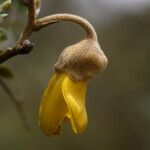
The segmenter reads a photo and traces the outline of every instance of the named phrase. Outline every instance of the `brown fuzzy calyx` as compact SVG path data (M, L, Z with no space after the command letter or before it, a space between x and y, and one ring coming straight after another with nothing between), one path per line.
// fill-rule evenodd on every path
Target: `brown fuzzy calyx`
M55 65L55 71L58 72L65 72L70 75L70 77L76 80L86 80L92 77L96 74L103 70L107 65L107 58L104 53L100 47L99 43L98 43L97 39L85 38L87 39L85 39L81 41L76 44L69 46L63 50L59 58L57 63Z

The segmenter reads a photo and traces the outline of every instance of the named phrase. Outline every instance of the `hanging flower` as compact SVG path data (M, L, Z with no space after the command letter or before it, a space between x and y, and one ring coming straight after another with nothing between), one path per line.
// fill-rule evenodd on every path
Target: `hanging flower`
M86 21L83 22L89 25L92 33L88 34L86 38L76 44L70 46L64 49L61 54L55 66L55 72L50 80L46 89L45 90L41 101L39 114L40 120L40 126L42 130L47 136L60 134L61 130L61 126L64 121L70 122L72 130L77 134L81 133L85 129L87 125L88 120L86 111L85 104L86 89L88 80L105 68L107 64L107 59L105 55L101 49L99 45L95 31L91 25ZM76 19L81 21L82 18L76 18ZM76 16L71 15L71 18L74 17L74 20Z
M70 121L71 125L72 128L75 133L79 133L83 131L85 128L87 124L87 116L85 107L85 103L86 85L87 85L86 81L75 81L70 78L67 74L63 73L55 73L49 82L48 87L45 91L43 97L40 108L40 118L41 118L40 122L41 128L42 128L44 133L49 136L49 135L54 134L52 135L59 134L60 132L60 127L63 121L68 120Z

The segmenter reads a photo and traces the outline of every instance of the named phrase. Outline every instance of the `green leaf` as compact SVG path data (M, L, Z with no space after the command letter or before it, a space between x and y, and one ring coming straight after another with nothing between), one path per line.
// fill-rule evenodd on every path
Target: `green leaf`
M5 13L1 14L0 13L0 17L3 18L7 17L9 15Z
M11 71L6 67L2 66L0 66L0 77L7 78L8 79L13 78L13 75Z
M7 34L5 30L6 29L0 28L0 41L8 40L7 39Z
M10 7L11 3L11 0L2 0L4 1L0 2L0 5L1 11L5 11L6 10Z
M9 15L4 13L2 14L0 14L0 23L2 23L4 19L5 18Z

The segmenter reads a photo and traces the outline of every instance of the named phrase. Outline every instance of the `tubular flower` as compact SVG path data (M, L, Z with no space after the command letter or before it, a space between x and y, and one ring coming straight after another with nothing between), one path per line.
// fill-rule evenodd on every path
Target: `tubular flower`
M60 133L60 127L63 121L65 120L69 120L71 124L71 126L73 130L76 134L81 133L85 128L87 124L87 116L85 106L85 100L86 88L87 82L85 81L75 81L70 78L67 74L63 73L55 73L50 80L48 86L45 90L41 103L40 108L40 125L44 133L48 136L58 134Z
M66 20L75 22L81 25L87 32L87 37L79 42L73 45L69 46L63 50L55 66L55 72L50 80L46 89L45 90L41 101L39 114L40 122L40 126L43 132L48 136L53 135L60 134L61 130L61 126L64 121L70 122L73 131L77 134L81 133L85 129L87 125L88 120L85 105L85 97L86 93L87 81L95 75L105 69L107 65L107 58L102 50L99 45L96 33L92 25L86 20L78 16L67 14L52 15L52 20L57 21Z

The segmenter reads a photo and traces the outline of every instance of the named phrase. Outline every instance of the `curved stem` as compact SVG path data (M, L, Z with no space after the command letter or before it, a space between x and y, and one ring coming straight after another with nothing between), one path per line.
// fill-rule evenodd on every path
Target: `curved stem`
M36 19L35 9L36 11L35 5L35 1L33 0L31 0L29 4L30 5L27 5L28 12L27 10L28 14L27 21L25 28L22 33L17 42L16 47L20 46L21 44L22 46L23 41L27 40L29 38L33 31L33 27Z
M45 27L53 23L54 23L62 21L69 21L74 22L82 26L85 30L87 34L87 38L97 39L97 35L94 28L91 24L91 23L86 20L86 19L76 15L70 14L55 14L53 15L47 16L42 18L35 21L35 25L34 30L37 31L44 27Z

